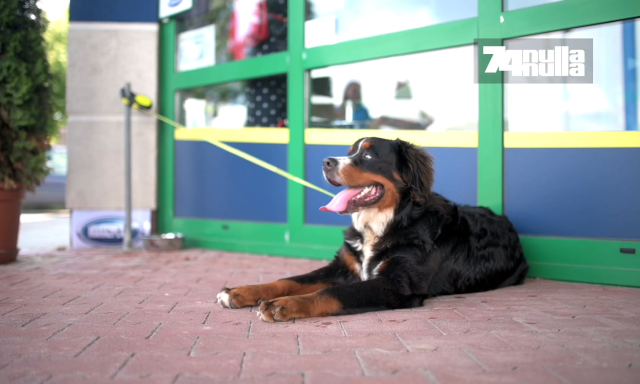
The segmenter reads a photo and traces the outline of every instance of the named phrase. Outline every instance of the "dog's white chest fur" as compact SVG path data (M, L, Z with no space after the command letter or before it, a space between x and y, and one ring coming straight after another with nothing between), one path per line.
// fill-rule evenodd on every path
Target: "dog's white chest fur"
M380 210L376 208L372 208L357 212L352 215L352 221L355 229L362 234L363 240L361 244L353 245L356 249L362 252L363 256L360 271L360 278L364 281L376 276L379 265L378 264L370 274L369 272L371 260L374 256L373 249L377 241L384 233L389 223L393 217L393 209Z

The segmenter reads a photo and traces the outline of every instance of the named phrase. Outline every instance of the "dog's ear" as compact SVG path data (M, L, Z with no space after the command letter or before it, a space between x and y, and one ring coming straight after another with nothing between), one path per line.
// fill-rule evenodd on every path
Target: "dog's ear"
M395 141L398 171L399 171L402 179L409 189L412 200L419 203L424 203L433 186L434 179L433 158L424 149L399 139Z

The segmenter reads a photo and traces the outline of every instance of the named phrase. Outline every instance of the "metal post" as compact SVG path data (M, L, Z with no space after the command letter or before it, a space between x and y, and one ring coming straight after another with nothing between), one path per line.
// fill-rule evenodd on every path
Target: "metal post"
M123 250L128 251L132 250L131 220L132 218L132 198L131 194L132 190L131 181L131 111L132 105L130 103L125 105L125 136L124 140L125 158L125 222L123 244ZM126 97L128 98L131 92L130 83L126 83L125 86Z

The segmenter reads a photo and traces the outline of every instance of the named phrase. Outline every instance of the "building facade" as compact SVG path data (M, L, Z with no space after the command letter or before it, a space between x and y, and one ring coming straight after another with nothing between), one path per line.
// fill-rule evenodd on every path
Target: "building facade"
M435 190L458 203L483 205L508 216L519 230L533 276L574 281L640 286L640 148L637 53L640 49L640 2L633 0L463 0L459 1L317 0L193 0L191 9L159 20L158 112L186 126L178 130L163 122L158 127L157 219L160 232L184 232L189 245L232 251L326 259L333 258L350 218L317 210L330 199L212 145L212 138L228 144L335 193L322 177L321 160L328 156L346 154L350 145L360 137L402 138L426 148L435 158L436 176ZM477 82L474 55L486 38L517 45L524 38L593 39L593 80L591 84L526 84Z

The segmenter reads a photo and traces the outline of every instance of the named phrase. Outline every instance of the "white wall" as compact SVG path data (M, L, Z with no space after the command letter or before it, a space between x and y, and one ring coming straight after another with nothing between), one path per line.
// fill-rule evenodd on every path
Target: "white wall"
M158 32L158 23L89 23L71 22L68 43L67 111L69 115L67 141L69 157L66 204L69 209L124 209L124 107L119 96L119 91L126 81L131 82L133 90L157 100ZM157 124L153 119L133 110L132 158L133 208L155 210L157 206Z

